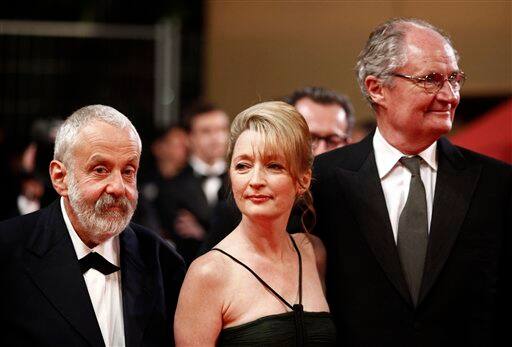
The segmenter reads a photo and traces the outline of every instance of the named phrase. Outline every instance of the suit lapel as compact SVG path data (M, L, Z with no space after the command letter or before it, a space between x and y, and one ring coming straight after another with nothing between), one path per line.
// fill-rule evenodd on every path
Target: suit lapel
M61 212L59 200L43 211L32 238L28 243L24 259L26 271L37 286L60 314L75 328L80 335L92 345L97 346L105 346L84 279L80 271L75 251Z
M141 345L144 331L152 314L156 299L154 282L150 281L153 277L151 273L152 269L147 268L141 256L141 252L135 232L129 226L120 234L121 252L121 265L123 308L126 347L133 347Z
M197 204L198 210L201 216L202 215L208 215L209 207L207 198L205 193L203 189L203 183L199 177L195 176L194 177L194 181L192 185L190 190L191 194L195 197L195 204Z
M425 297L434 284L448 257L457 237L467 211L481 171L481 165L468 166L460 151L447 140L443 138L438 141L438 168L428 248L419 302Z
M348 165L348 169L338 169L337 173L339 182L347 193L347 201L366 240L376 259L392 284L406 301L412 304L407 285L403 276L385 200L377 170L372 144L373 133L356 146L357 150L354 156L355 160Z

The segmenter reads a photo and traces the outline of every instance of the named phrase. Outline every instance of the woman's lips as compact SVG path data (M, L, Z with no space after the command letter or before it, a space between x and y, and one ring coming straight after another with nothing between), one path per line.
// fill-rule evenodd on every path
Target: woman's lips
M271 199L271 197L267 195L250 195L246 198L255 203L262 203L267 201Z

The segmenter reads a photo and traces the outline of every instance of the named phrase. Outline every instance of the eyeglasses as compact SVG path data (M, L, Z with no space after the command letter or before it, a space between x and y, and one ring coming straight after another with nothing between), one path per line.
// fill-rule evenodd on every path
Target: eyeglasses
M346 135L341 136L337 135L320 136L313 134L311 134L312 145L312 149L315 150L319 146L321 141L323 141L324 142L327 149L330 150L334 149L342 145L346 145L348 142L348 136Z
M463 85L466 79L466 75L462 71L454 72L447 77L442 74L434 72L427 75L423 77L417 77L395 73L391 74L394 76L404 78L409 80L421 87L428 93L435 94L439 92L447 81L450 83L451 87L454 92L459 92Z

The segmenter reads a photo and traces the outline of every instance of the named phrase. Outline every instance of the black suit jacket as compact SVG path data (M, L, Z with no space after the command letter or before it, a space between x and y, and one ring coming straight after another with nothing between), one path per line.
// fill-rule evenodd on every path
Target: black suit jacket
M59 200L48 207L35 213L5 221L0 224L0 318L1 344L5 346L105 346L83 276L80 271L76 254L64 222ZM173 321L176 304L185 269L182 258L163 241L149 230L132 223L120 235L122 294L125 337L126 346L164 346L174 345L173 334Z
M201 178L193 169L190 165L187 165L179 175L170 180L162 182L156 203L164 229L168 232L170 238L176 243L178 250L188 264L197 256L201 244L201 240L189 239L184 239L177 235L174 229L174 224L179 210L188 210L197 220L206 232L208 233L210 229L215 206L209 206L206 196L203 191ZM219 202L224 200L226 196L226 178L223 174L222 179L223 184L220 188L218 194Z
M427 256L418 306L414 308L403 276L374 156L372 134L359 143L324 154L315 160L313 192L317 215L316 231L324 241L328 254L327 279L327 297L337 325L339 340L349 346L485 346L494 345L505 324L504 315L510 307L510 281L512 169L508 165L455 146L445 139L438 140L438 168Z

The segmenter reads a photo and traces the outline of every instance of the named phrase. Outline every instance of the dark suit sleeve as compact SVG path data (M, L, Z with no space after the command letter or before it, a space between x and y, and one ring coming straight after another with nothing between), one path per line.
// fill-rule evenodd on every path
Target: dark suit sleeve
M497 326L498 332L497 337L497 341L507 341L504 339L508 338L510 329L510 321L509 316L512 311L512 271L511 267L512 263L512 191L510 194L508 203L505 209L505 224L504 247L503 258L501 263L497 289L498 290L497 297L498 303L497 307L498 311L498 322ZM512 182L512 177L510 179Z
M162 252L162 265L162 272L164 280L163 284L164 288L166 300L165 305L170 319L168 329L170 329L172 344L170 345L174 346L174 331L173 327L174 317L180 290L183 282L186 270L185 263L179 254L173 249L166 246L166 250Z
M325 246L327 254L326 273L326 295L332 315L336 325L339 326L338 317L338 313L340 305L336 278L336 261L334 257L339 251L335 237L335 233L339 232L337 222L332 220L331 211L333 203L338 205L339 200L335 199L334 195L338 194L335 183L333 184L334 169L331 159L324 155L320 155L315 158L313 169L313 180L311 189L312 193L316 216L316 222L312 233L320 238ZM341 205L337 207L343 208Z
M185 272L185 266L182 258L169 244L155 233L139 225L131 223L121 236L121 246L125 253L121 260L122 270L126 272L123 281L123 300L125 307L124 315L125 321L125 332L127 345L158 346L174 346L173 321L179 293Z
M316 222L313 231L313 233L322 239L325 246L329 245L331 240L329 240L330 230L333 226L329 225L329 219L327 213L329 210L329 206L334 201L332 196L337 187L331 182L332 180L331 176L334 170L334 168L327 165L330 160L326 156L322 155L315 158L313 169L313 180L311 189L316 216Z

